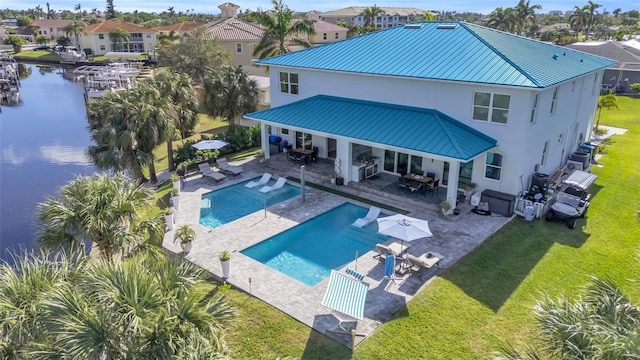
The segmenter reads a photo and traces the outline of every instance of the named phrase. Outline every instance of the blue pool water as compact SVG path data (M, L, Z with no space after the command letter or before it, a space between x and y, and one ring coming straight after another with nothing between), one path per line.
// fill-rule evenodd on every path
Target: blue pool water
M282 188L265 194L259 191L262 186L251 188L246 188L245 184L250 181L260 179L256 178L201 195L200 224L210 228L216 228L264 208L265 200L268 207L296 196L301 193L300 188L286 183ZM271 180L267 185L273 185L276 180Z
M357 252L359 256L373 249L377 243L387 241L387 237L377 233L377 222L372 223L363 228L358 228L351 225L353 221L366 215L367 209L350 203L346 203L321 215L241 251L245 255L308 285L313 286L329 276L331 269L337 269L354 260Z

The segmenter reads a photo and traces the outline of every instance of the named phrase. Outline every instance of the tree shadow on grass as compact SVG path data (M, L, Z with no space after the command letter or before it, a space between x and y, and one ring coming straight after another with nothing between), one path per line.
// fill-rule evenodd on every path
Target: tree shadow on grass
M557 243L577 248L583 245L589 235L579 230L581 224L574 230L569 229L563 222L553 223L542 221L527 222L520 218L516 218L477 248L458 262L455 267L443 274L444 278L454 283L469 296L481 302L495 312L499 310L548 251L553 244Z
M314 329L311 330L303 353L301 359L309 360L316 359L351 359L352 355L352 350L353 344L351 333L329 332L326 335L314 330L319 323L328 324L322 327L335 328L338 323L336 318L329 314L317 315L314 320ZM356 337L356 343L362 339L357 336Z

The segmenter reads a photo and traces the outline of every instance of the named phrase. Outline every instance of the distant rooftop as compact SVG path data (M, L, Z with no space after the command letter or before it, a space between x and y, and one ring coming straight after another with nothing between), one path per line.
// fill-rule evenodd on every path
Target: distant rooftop
M261 39L264 33L264 29L260 25L252 23L234 17L223 20L221 20L205 25L206 29L207 37L212 39L217 38L221 40L234 40L257 41Z
M466 82L535 88L544 88L614 65L615 61L566 48L467 23L466 22L416 22L351 38L258 61L260 65L300 68L379 75Z
M426 11L421 9L416 8L402 7L378 7L382 10L382 14L391 15L405 16L414 15L423 15ZM360 15L369 7L361 6L352 6L341 9L332 11L322 12L322 16L355 16Z

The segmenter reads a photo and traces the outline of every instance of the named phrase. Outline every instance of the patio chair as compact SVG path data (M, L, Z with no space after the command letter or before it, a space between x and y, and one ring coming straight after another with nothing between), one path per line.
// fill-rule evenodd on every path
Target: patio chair
M433 195L437 194L438 189L440 180L439 179L431 182L427 185L426 190L432 194Z
M398 256L399 254L395 252L389 247L383 244L376 244L375 248L378 253L372 257L379 260L377 261L381 262L384 261L386 255L391 255Z
M408 190L409 186L409 179L406 178L401 176L398 180L398 185L401 191L402 190Z
M244 185L248 188L253 188L257 186L265 185L271 178L272 175L269 173L264 173L261 178L257 181L251 181Z
M358 219L354 221L352 225L361 228L372 222L376 220L376 219L379 215L381 211L381 209L377 207L373 206L369 209L369 210L366 216Z
M227 158L220 158L216 161L218 165L218 166L222 171L230 174L234 176L240 175L243 171L242 167L238 166L229 165L226 159Z
M275 184L270 186L266 186L262 187L259 191L263 193L265 193L273 191L279 189L283 187L286 181L286 178L282 177L280 177L276 182Z
M200 171L205 178L210 178L218 182L223 180L227 177L226 176L218 171L214 171L209 165L208 163L201 163L203 164L198 164Z
M435 266L440 267L440 263L442 259L441 255L433 253L426 253L418 257L411 254L407 254L406 263L405 261L404 268L405 270L409 270L411 274L419 271L422 269L429 269Z

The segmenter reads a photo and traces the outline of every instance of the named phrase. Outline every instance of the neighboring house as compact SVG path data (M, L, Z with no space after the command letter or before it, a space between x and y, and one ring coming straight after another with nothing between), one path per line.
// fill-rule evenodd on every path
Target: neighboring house
M640 41L634 39L626 41L610 41L604 42L600 41L580 42L569 45L565 47L584 52L616 60L616 64L610 67L605 70L602 83L604 91L625 92L632 92L630 85L634 83L640 83Z
M560 31L562 30L573 31L568 23L556 23L542 27L538 30L541 34L542 32L551 31Z
M316 45L323 44L345 39L347 38L348 29L344 27L328 22L322 21L313 21L314 31L315 29L315 35L309 35L308 40L312 45Z
M112 20L108 20L100 23L89 25L85 27L85 34L81 37L80 42L83 49L91 49L94 55L103 55L109 52L139 52L139 53L151 51L155 49L157 41L157 35L156 31L139 25L122 21ZM113 42L109 35L109 33L118 29L121 29L129 33L129 38L125 41L119 42Z
M391 7L379 7L382 11L381 15L377 16L374 22L375 27L384 29L393 27L402 26L415 20L423 19L425 15L425 11L417 8ZM355 24L363 26L366 20L363 14L367 7L353 6L333 11L325 12L321 14L321 20L335 24L339 22L344 22L348 24Z
M32 28L36 28L36 36L47 36L50 40L54 40L62 36L69 37L63 29L70 24L73 20L57 19L47 19L45 20L37 20L33 21L30 25Z
M458 190L471 181L481 189L490 189L515 195L525 190L534 172L553 174L591 134L604 69L615 64L611 60L483 27L461 22L426 22L409 24L258 61L270 69L271 93L271 109L247 114L245 118L261 121L263 152L269 156L267 127L296 147L317 146L320 157L340 160L345 182L360 181L356 166L362 158L374 159L378 167L371 170L392 174L433 172L447 188L447 199L455 205Z
M226 3L219 6L222 11L223 19L205 25L205 27L208 38L218 40L221 47L226 50L231 54L231 65L236 66L241 65L249 74L265 76L265 69L255 66L255 60L252 55L255 45L259 43L264 34L265 30L259 25L245 21L236 17L236 12L239 7L230 3Z
M203 23L192 21L183 21L185 22L174 23L174 24L152 27L151 30L156 30L158 37L167 36L173 31L177 36L185 36L192 30L198 27L203 25Z

